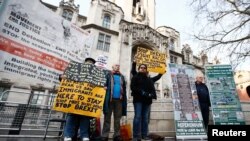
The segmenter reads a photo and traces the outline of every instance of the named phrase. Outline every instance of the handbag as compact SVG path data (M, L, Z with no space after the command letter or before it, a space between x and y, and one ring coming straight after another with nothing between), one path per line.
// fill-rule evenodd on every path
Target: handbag
M127 123L127 117L125 118L123 118L120 126L120 135L123 141L128 141L132 139L132 131L131 124L129 123Z

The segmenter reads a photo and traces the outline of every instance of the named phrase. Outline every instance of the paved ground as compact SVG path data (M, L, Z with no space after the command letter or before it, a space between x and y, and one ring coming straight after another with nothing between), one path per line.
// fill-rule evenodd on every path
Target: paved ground
M44 141L42 138L0 138L0 141ZM62 141L64 140L56 139L46 139L45 141Z
M64 141L61 139L52 139L46 138L48 139L44 140L41 138L0 138L0 141ZM174 141L176 140L171 138L169 139L165 139L165 141ZM109 140L112 141L112 139Z

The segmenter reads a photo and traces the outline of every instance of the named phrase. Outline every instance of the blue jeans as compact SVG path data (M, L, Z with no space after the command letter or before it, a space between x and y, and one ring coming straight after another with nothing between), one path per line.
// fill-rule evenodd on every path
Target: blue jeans
M139 102L133 103L134 105L134 109L135 115L134 113L133 128L133 138L137 138L146 137L148 134L148 121L149 121L148 117L149 113L150 105ZM140 134L141 132L141 136Z
M72 138L75 134L76 130L77 131L79 130L75 128L79 127L77 126L80 125L80 138L84 138L85 137L89 138L89 130L90 118L86 116L73 114L68 114L67 116L66 123L64 131L64 135L65 137L69 137Z

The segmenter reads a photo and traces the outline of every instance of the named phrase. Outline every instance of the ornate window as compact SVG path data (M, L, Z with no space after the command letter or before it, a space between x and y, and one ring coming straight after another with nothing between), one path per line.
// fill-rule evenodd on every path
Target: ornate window
M177 64L177 57L172 55L170 55L170 63L174 63Z
M110 16L106 14L104 17L103 21L102 26L106 28L110 28L111 18Z
M169 49L174 51L175 46L175 42L174 39L171 39L169 43Z
M73 16L73 11L66 9L64 9L63 12L62 17L69 21L71 21Z
M97 49L100 50L107 52L109 52L111 37L111 36L103 34L104 33L100 33L98 38Z
M136 7L136 3L141 1L139 0L133 0L133 7Z

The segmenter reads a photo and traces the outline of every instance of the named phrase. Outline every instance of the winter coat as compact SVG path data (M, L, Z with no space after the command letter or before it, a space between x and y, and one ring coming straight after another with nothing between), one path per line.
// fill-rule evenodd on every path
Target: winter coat
M106 86L107 88L104 102L103 111L105 115L108 111L110 102L112 101L112 96L113 90L112 86L115 85L111 83L114 83L113 79L114 79L113 75L115 75L111 72L109 73L108 73L106 77L107 77ZM127 114L127 103L126 86L126 82L124 76L121 74L119 74L121 78L121 99L120 99L122 103L122 116L126 116Z
M132 77L131 84L130 86L132 91L131 95L133 96L133 103L140 102L144 103L149 105L152 104L152 99L156 99L157 98L155 89L153 80L144 73L140 73L140 72L138 73ZM144 92L152 94L153 96L150 98L143 96L143 94Z
M210 107L211 105L209 95L209 91L207 87L204 83L199 83L195 82L196 87L197 91L198 98L200 105L204 105L204 104Z

